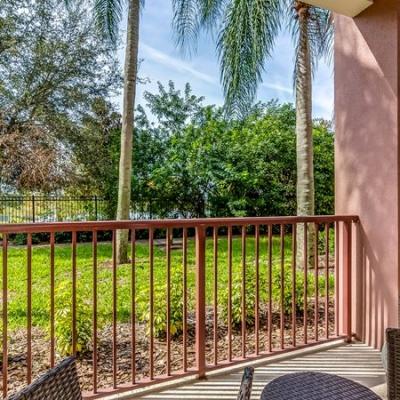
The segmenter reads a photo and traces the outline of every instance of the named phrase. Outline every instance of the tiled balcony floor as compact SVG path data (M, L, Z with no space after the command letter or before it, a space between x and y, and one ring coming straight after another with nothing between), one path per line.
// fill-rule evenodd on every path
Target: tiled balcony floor
M252 399L259 399L262 390L269 381L283 374L301 371L317 371L336 374L356 381L368 387L373 387L384 383L385 376L379 352L363 344L354 344L348 345L340 344L336 346L313 352L308 352L289 358L261 363L257 363L253 388ZM236 400L241 378L241 371L237 371L211 376L206 380L184 383L179 386L148 394L139 398L143 400L199 399L216 400Z

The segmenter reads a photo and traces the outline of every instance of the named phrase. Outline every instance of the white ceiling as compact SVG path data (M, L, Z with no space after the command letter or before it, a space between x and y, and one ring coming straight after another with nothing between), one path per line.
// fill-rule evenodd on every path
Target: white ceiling
M338 13L352 17L354 17L359 14L371 5L373 4L373 0L305 0L305 2L318 7L329 9Z

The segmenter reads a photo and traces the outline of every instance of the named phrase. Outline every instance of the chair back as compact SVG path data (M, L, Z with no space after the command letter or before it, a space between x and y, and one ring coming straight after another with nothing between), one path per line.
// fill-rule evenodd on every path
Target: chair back
M240 390L238 395L237 400L250 400L251 395L253 378L254 374L254 368L252 367L246 367L243 374L242 379Z
M55 367L44 374L34 382L23 389L19 392L8 397L7 400L82 400L81 392L77 373L75 359L73 356L65 359Z
M387 392L388 400L400 400L400 329L396 328L388 328L386 331L386 363L387 385Z

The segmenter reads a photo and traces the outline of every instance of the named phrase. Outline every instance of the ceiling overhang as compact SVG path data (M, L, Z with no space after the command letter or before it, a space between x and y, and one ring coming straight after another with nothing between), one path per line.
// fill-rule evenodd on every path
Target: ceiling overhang
M373 0L303 0L305 2L318 7L328 9L333 11L337 13L352 17L356 16L373 4Z

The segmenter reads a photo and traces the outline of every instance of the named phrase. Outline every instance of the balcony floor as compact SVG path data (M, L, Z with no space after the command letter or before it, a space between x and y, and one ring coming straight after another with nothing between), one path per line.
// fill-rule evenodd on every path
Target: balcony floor
M363 344L353 344L349 345L339 344L339 345L312 352L308 351L302 354L283 359L261 363L257 363L253 385L252 399L259 399L262 390L267 383L278 376L292 372L305 371L317 371L336 374L351 379L371 388L385 382L385 376L379 352ZM220 373L209 376L207 380L183 383L178 386L145 395L139 399L154 400L189 399L196 400L200 399L215 400L236 400L241 378L241 372L236 368L236 372Z

